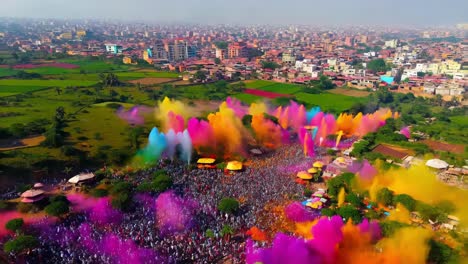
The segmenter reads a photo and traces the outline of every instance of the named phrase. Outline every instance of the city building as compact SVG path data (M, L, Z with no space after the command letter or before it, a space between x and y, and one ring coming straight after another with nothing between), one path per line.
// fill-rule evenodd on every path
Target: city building
M227 51L224 49L216 48L215 53L215 57L221 59L219 60L224 60L226 57Z
M242 42L236 42L228 45L228 54L229 58L239 58L237 57L243 58L248 56L248 52L247 48L246 43Z
M114 54L121 54L123 49L122 46L115 44L105 44L106 50L106 52Z
M288 64L295 64L296 60L295 52L293 50L289 50L284 52L283 51L282 58L282 62Z
M170 61L180 61L184 60L188 58L188 47L186 42L182 40L176 40L171 43L167 43L165 46L165 50L167 55L167 59Z

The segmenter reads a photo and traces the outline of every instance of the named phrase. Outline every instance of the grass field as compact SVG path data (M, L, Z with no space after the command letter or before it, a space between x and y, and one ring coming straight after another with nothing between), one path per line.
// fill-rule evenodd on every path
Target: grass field
M7 80L0 80L0 86L28 86L51 87L55 87L78 86L89 86L95 84L96 82L92 81L88 81L66 80L36 80L38 79L30 80L5 79Z
M468 129L468 117L466 116L454 116L449 119L453 122L458 124L462 126L465 126L465 129Z
M261 80L258 80L247 83L246 86L248 88L252 88L269 92L279 93L286 94L294 94L298 92L302 91L303 87L299 85L294 84L280 83L273 82Z
M23 93L45 89L45 87L37 86L6 86L0 85L0 97L2 97L14 95L18 94Z
M0 68L0 78L2 77L6 77L11 76L17 73L17 71L13 69L7 68Z
M332 110L340 112L347 110L354 104L357 102L362 102L364 103L368 100L365 98L353 97L344 95L327 93L317 94L297 93L295 95L297 100L302 101L308 104L320 106L324 111L328 111Z

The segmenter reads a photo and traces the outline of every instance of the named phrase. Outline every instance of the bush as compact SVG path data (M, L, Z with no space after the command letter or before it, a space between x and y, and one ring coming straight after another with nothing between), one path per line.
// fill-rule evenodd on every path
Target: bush
M39 244L37 239L35 237L27 235L23 235L25 236L19 236L16 238L5 243L4 248L4 252L7 253L13 252L15 253L19 253L29 249L33 249L34 248Z
M346 219L344 220L348 221L349 219L353 219L352 220L355 224L361 222L362 217L361 216L359 210L354 207L350 205L346 205L339 208L338 207L337 214Z
M116 195L122 193L128 193L131 191L132 187L132 186L130 183L126 182L116 182L112 187L110 191L111 194Z
M5 200L0 200L0 210L3 210L7 208L8 206L8 202L4 201Z
M33 208L34 208L32 204L26 203L19 203L17 206L17 210L22 213L27 213L33 210Z
M382 231L383 236L387 237L392 236L395 232L401 228L410 226L407 224L396 221L383 221L378 223Z
M18 231L23 227L24 223L24 222L22 218L14 218L16 219L12 219L6 223L5 228L13 232L17 232Z
M393 192L391 191L387 188L383 188L379 190L377 194L377 201L382 204L386 206L389 206L393 204Z
M308 189L305 189L304 192L304 196L308 198L310 198L313 193L312 190Z
M150 182L144 182L140 183L136 188L136 191L139 192L149 192L153 191L153 184Z
M120 193L112 198L112 199L111 203L113 208L118 209L124 211L129 209L131 201L130 194L126 192L122 193Z
M94 197L104 197L108 195L108 191L105 189L101 189L97 188L99 189L94 189L91 191L91 195Z
M168 189L172 186L173 183L171 178L168 175L164 174L159 174L161 175L156 176L152 182L153 188L154 191L158 192L162 192Z
M458 255L457 252L445 244L432 239L429 241L430 249L428 256L428 263L440 264L451 263L459 263Z
M321 215L330 217L335 215L336 213L334 209L330 208L325 208L321 210Z
M236 212L239 208L239 203L236 199L232 198L223 198L218 205L218 210L220 210L222 212L232 214Z
M70 201L67 198L67 197L61 194L54 196L50 198L50 202L52 203L53 202L62 202L66 204L67 206L70 205Z
M69 212L69 207L67 203L63 201L55 201L45 207L45 213L51 216L60 217Z
M393 201L394 205L395 204L399 203L405 207L411 212L415 210L416 204L416 200L415 200L410 196L406 194L401 194L394 196Z
M350 203L355 207L361 207L363 204L362 200L363 200L359 195L353 192L352 192L347 195L346 194L345 200Z

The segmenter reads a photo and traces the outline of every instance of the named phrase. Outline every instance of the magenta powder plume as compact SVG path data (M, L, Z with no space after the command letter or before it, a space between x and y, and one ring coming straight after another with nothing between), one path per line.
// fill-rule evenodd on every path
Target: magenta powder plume
M319 216L318 215L309 210L306 209L301 203L297 202L294 202L290 204L285 208L285 212L288 219L295 222L304 222L311 221L317 218Z
M368 181L373 179L374 176L378 173L377 169L372 166L367 160L362 161L364 162L353 162L349 167L348 165L348 170L353 173L359 175L360 179Z
M194 202L189 199L184 199L176 195L171 191L160 194L156 200L156 210L157 224L160 231L163 235L178 233L182 232L190 228L193 223L193 216L196 206L195 202Z
M89 217L92 222L99 224L104 224L115 223L119 222L122 218L122 213L112 208L109 197L95 198L91 197L87 197L81 194L68 194L67 198L71 203L72 207L74 211L78 211L85 212Z
M411 136L411 135L409 127L404 127L400 130L400 134L404 135L408 140Z

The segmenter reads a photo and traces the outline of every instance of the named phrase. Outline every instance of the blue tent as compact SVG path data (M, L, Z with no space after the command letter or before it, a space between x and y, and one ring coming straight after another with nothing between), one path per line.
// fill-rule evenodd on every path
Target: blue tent
M380 80L386 82L388 84L389 84L393 83L394 79L395 78L391 76L387 76L383 75L381 77L380 75Z

